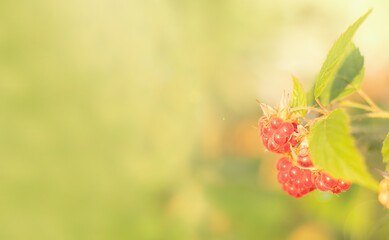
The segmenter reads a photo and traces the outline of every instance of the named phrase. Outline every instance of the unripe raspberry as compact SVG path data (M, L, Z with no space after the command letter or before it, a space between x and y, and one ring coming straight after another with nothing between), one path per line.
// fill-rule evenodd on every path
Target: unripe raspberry
M379 191L381 192L385 191L389 191L389 181L388 179L384 179L380 182L379 187Z
M389 192L387 191L383 191L385 192L380 192L378 195L378 199L380 203L384 206L389 209Z

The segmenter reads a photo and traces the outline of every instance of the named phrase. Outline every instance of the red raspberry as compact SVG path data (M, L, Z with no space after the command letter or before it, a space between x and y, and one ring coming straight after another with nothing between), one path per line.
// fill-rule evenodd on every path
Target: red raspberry
M283 184L289 181L289 175L287 171L282 171L277 174L277 179L280 184Z
M304 170L303 175L304 188L305 187L310 189L310 188L314 187L314 183L312 181L312 174L310 170Z
M297 161L300 166L305 167L312 167L313 165L311 158L308 156L299 156Z
M338 186L337 186L331 189L331 191L332 193L337 194L341 193L342 191L342 189Z
M270 137L265 135L263 136L262 137L262 141L264 146L267 148Z
M283 122L282 119L278 118L279 117L275 117L273 118L272 118L270 122L271 128L276 129L277 129L281 126Z
M300 168L296 166L293 166L289 171L289 175L291 179L298 179L302 174L302 172Z
M277 152L277 151L280 146L279 144L275 143L274 139L272 138L270 138L267 145L267 149L270 151Z
M338 181L338 182L337 186L343 191L344 191L350 188L351 184L350 182L347 182L341 179Z
M294 131L294 129L293 124L292 124L288 122L284 122L280 127L279 130L280 128L280 130L284 135L289 137Z
M278 169L276 170L284 171L288 171L292 165L292 164L288 159L288 158L283 157L285 158L280 158L277 162L276 168Z
M321 180L321 177L320 176L316 178L315 183L316 188L320 191L324 191L323 192L330 190L331 189L327 188Z
M294 146L298 144L299 142L295 136L293 134L289 141L292 146Z
M321 181L326 188L331 189L335 187L337 185L338 181L332 178L332 177L325 173L321 173Z
M290 148L290 144L288 143L285 144L280 146L278 150L278 153L286 153L291 151Z
M268 128L262 128L262 135L267 136L271 136L273 132L273 131L270 127Z
M283 144L287 143L288 139L288 138L279 131L275 131L273 135L273 138L276 143L281 145L282 144Z

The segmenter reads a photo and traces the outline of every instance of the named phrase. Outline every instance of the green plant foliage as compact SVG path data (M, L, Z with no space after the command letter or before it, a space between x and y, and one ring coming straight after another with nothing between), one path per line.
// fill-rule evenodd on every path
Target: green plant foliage
M386 169L389 170L388 164L387 164L389 161L389 133L388 133L383 143L382 151L383 159L383 163L384 161L387 165Z
M327 84L332 78L334 78L337 71L341 62L343 62L344 57L351 42L351 40L356 31L362 23L372 11L371 8L367 13L360 18L353 24L340 36L328 53L325 61L323 64L318 76L315 88L315 98L317 98L321 95Z
M292 75L294 85L293 86L293 97L291 106L292 108L297 107L306 107L307 105L307 101L305 93L300 82L293 76ZM300 110L296 112L303 116L305 115L306 111L307 110Z
M358 151L355 146L354 140L350 134L349 121L350 123L349 116L345 113L343 109L337 109L332 112L325 118L318 120L311 128L309 139L310 151L312 159L315 165L323 169L334 177L349 180L374 190L377 190L377 183L370 175L364 162L362 156Z
M348 96L357 90L359 90L364 76L364 57L360 53L359 49L355 47L355 46L352 42L348 48L347 54L336 73L334 78L329 79L327 84L320 97L321 104L327 105Z

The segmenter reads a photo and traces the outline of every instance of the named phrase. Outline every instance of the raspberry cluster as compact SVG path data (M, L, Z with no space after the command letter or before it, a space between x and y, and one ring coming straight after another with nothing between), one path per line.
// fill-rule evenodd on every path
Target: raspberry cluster
M312 181L312 175L311 171L306 169L302 169L297 166L293 165L293 164L288 158L284 157L279 159L276 166L279 171L277 177L278 182L282 185L283 190L292 196L297 198L301 197L315 189L315 185Z
M269 151L284 155L278 161L276 166L278 171L277 178L278 182L282 185L283 190L293 197L299 198L316 189L323 192L330 191L336 195L348 189L352 184L341 179L335 179L321 169L315 168L310 156L309 151L308 137L309 132L304 126L300 124L300 120L299 116L289 111L289 105L287 99L283 97L277 110L261 102L261 107L265 115L259 119L258 123L263 144ZM385 198L389 201L389 187Z
M379 190L378 199L381 204L385 207L389 209L389 180L385 178L380 182L379 186Z
M266 117L262 117L259 122L260 132L262 139L263 144L269 151L277 153L285 153L290 152L291 147L294 147L298 142L295 134L293 134L298 132L297 128L298 124L296 123L285 122L281 118L275 117L268 118Z
M278 171L277 178L278 182L282 185L283 190L292 196L297 198L301 197L310 192L316 189L323 192L330 191L333 193L338 194L348 189L352 184L341 179L336 179L332 177L328 174L321 170L305 168L299 164L301 162L308 166L313 166L312 162L309 156L306 156L298 159L296 166L289 158L285 157L280 158L277 163L276 167ZM389 188L388 190L388 200L389 198ZM299 161L300 159L304 159L304 161Z

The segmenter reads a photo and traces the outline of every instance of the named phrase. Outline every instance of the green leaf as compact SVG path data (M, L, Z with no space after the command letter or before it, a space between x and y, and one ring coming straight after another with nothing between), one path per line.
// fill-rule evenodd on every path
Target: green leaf
M318 76L315 88L315 98L318 98L320 96L327 84L330 79L333 78L339 65L342 61L353 36L358 28L371 12L372 10L371 8L367 13L360 18L353 24L340 36L328 53L325 61L323 64Z
M383 158L383 162L387 164L386 168L388 172L389 170L389 163L388 165L389 159L389 133L388 133L383 143L382 152Z
M361 88L361 84L364 76L364 57L360 53L359 49L355 47L354 43L350 43L347 52L334 77L328 80L327 84L320 97L320 100L323 105L327 105L331 103L346 97L353 93Z
M349 180L374 190L377 190L378 185L369 173L365 164L362 156L358 151L355 146L354 140L350 133L349 121L350 122L349 116L345 113L343 109L337 109L330 113L326 118L318 120L311 128L309 138L310 154L315 166L321 168L335 178L340 178Z
M293 87L293 98L291 106L292 108L297 107L306 107L307 105L307 101L306 96L301 84L300 83L294 76L292 76L294 84ZM306 112L306 110L300 110L295 112L299 114L302 116L304 116Z

